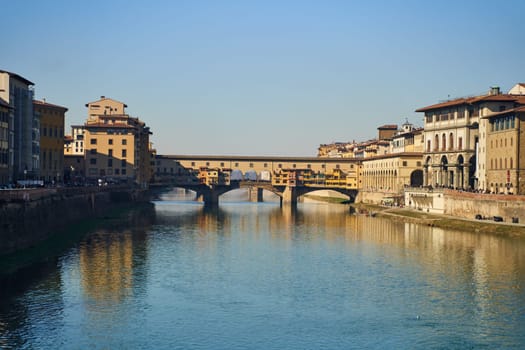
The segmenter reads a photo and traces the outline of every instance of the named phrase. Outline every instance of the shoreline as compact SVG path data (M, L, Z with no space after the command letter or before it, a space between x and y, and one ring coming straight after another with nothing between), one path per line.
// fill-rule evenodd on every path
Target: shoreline
M496 235L517 238L525 238L525 225L502 222L497 222L486 220L478 220L462 218L448 215L428 213L421 212L406 208L392 207L385 207L377 205L360 203L353 203L349 205L359 211L366 211L378 217L386 217L393 220L416 223L433 227L451 230L455 230L467 232Z

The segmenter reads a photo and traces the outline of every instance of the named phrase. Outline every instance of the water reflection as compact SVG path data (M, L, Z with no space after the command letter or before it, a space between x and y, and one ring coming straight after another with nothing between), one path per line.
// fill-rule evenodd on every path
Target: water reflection
M278 203L225 203L217 208L208 208L194 202L159 201L149 208L132 213L122 220L107 219L104 228L96 230L61 256L11 278L0 302L0 347L51 348L251 348L259 349L346 348L524 348L525 342L520 335L525 326L525 240L451 231L381 218L350 214L347 206L300 204L296 207L279 207Z

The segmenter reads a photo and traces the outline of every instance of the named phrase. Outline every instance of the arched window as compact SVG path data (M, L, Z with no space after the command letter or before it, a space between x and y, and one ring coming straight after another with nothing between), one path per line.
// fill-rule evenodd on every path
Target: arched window
M499 169L502 169L502 158L500 158L499 161Z
M452 150L454 146L454 138L453 133L450 133L449 136L449 150Z
M435 145L434 150L437 151L439 150L439 136L437 135L435 135Z
M458 150L462 150L462 137L459 137L458 140Z
M510 161L510 167L512 170L513 166L513 159L511 156Z
M505 169L507 169L507 158L504 159Z
M446 135L444 134L442 134L442 150L445 151L446 149Z
M494 169L493 164L493 159L491 159L490 164L490 169Z
M429 140L427 140L427 152L430 152L431 150L431 141Z

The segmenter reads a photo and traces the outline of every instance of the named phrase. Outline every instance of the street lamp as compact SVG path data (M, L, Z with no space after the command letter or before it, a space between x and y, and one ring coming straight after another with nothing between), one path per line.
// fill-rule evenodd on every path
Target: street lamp
M26 187L27 177L27 169L24 169L24 188Z

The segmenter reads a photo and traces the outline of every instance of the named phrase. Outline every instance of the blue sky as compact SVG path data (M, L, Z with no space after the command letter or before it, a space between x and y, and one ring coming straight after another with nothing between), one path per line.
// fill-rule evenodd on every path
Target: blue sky
M523 23L525 1L511 0L501 2L457 1L218 1L111 1L28 1L0 0L2 11L0 69L15 72L35 83L36 97L67 107L66 126L83 123L86 118L85 104L104 95L127 103L128 113L145 121L152 128L154 145L160 154L205 154L315 156L319 144L335 141L367 140L376 137L378 125L401 124L406 120L422 127L422 116L413 110L448 98L486 93L495 84L506 91L518 82L525 82Z

